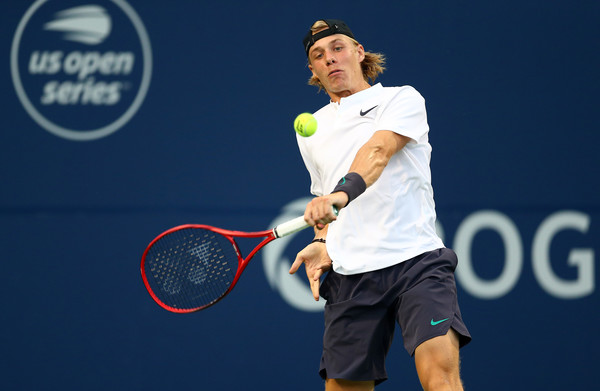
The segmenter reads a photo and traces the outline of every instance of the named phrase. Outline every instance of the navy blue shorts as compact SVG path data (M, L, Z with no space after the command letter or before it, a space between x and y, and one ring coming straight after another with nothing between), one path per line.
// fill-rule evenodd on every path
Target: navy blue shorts
M458 304L454 272L457 265L457 256L451 249L441 248L385 269L354 275L343 275L330 271L321 285L320 294L327 301L325 307L325 328L323 340L323 351L319 373L323 379L330 378L363 381L374 380L376 384L386 380L385 359L392 342L396 321L401 328L405 348L411 356L420 344L432 338L446 334L451 327L458 333L461 348L470 341L471 337L462 319Z

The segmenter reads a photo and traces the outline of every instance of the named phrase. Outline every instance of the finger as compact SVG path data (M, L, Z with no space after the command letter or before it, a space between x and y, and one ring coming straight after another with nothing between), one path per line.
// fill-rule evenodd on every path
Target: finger
M303 258L297 256L289 271L289 274L294 274L299 268L301 266L303 262Z
M324 226L332 222L333 221L337 220L337 216L335 214L333 210L333 207L329 204L325 204L323 209L320 212L319 216L313 218L320 225Z
M328 217L330 220L330 222L333 221L337 220L337 216L334 212L333 210L333 206L328 209Z
M310 225L321 229L328 223L326 220L326 208L324 205L325 201L323 197L318 197L309 202L305 210L304 217L305 221Z
M320 281L318 280L314 281L313 279L311 282L310 280L310 287L315 301L319 301L319 293Z
M324 224L328 224L331 220L331 216L333 215L331 203L326 199L323 199L323 201L319 206L319 216L318 221Z
M308 206L306 210L305 209L304 218L305 222L311 226L315 226L315 222L312 218L312 213L309 209Z
M315 272L313 276L313 280L316 281L320 280L320 279L323 274L323 270L320 268L318 269L316 269Z

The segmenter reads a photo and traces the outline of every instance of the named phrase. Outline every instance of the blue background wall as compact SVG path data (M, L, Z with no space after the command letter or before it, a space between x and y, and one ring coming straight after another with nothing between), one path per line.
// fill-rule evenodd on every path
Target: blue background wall
M240 2L71 0L42 2L6 0L0 4L1 97L0 136L0 248L2 315L0 326L0 386L13 390L200 389L322 389L318 371L323 314L294 307L282 292L304 279L273 275L269 259L284 266L311 236L299 233L273 256L268 251L256 257L231 295L211 309L191 315L174 315L159 308L144 290L139 271L140 256L150 240L165 229L184 223L201 223L242 230L263 230L283 216L295 214L282 208L308 196L309 179L297 151L291 122L300 111L315 111L329 100L305 83L309 75L300 41L313 20L323 17L345 19L368 50L384 52L389 66L380 81L387 86L411 84L426 97L433 149L432 171L441 231L448 246L456 248L463 263L457 279L463 315L475 339L462 353L463 380L469 390L586 389L596 384L599 308L597 260L600 234L599 135L600 3L593 1L399 1L387 3L344 2ZM134 69L125 76L92 75L95 82L122 81L122 99L114 106L39 104L43 84L52 78L77 81L64 74L35 77L27 73L30 52L58 51L131 51L137 56ZM106 137L77 142L48 131L34 120L17 95L11 63L16 44L19 50L18 66L25 89L40 112L57 123L79 129L80 135L111 122L131 106L145 72L151 75L147 94L130 120ZM60 11L88 3L103 7L112 20L110 35L97 46L65 41L60 33L42 28ZM418 379L398 335L387 366L391 379L377 389L418 389ZM140 37L125 10L128 4L142 22L151 46L151 68L143 64ZM578 285L581 293L566 295L562 283ZM549 265L553 279L535 270L536 265ZM20 25L23 29L21 42L14 43Z

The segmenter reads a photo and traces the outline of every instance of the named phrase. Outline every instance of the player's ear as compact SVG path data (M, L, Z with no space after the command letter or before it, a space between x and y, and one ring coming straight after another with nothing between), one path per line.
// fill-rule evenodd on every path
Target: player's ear
M309 62L308 67L310 71L311 71L313 76L312 77L311 79L316 81L317 79L318 81L318 78L313 68L310 64Z
M365 51L364 47L360 44L358 44L357 47L356 47L359 58L359 62L362 62L365 58Z

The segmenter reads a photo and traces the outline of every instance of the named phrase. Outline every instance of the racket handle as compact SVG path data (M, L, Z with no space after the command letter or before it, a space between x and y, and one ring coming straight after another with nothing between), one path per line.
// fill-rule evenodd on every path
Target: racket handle
M303 216L301 216L288 221L283 223L274 228L273 232L276 238L280 238L294 233L307 228L311 225L306 223ZM332 208L335 215L337 216L339 211L334 205Z
M283 223L274 228L273 232L276 238L280 238L294 233L309 227L310 225L306 223L303 216L301 216L289 221Z

